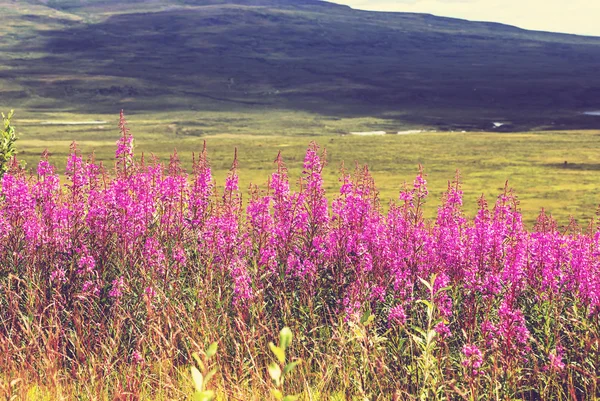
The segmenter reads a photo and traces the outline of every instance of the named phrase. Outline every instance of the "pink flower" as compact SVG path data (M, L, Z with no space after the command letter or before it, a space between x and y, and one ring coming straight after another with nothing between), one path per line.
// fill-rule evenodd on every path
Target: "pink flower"
M131 356L131 360L133 364L138 365L142 364L144 361L144 359L139 351L135 350L132 354Z
M63 283L66 282L66 273L64 269L59 267L50 274L50 280L53 282Z
M462 363L462 365L469 369L469 371L474 377L483 373L480 369L483 363L483 357L482 353L476 345L468 344L463 347L462 351L464 356Z
M123 276L121 276L113 280L111 289L109 292L109 296L116 299L117 300L121 298L123 294L124 286L124 281Z
M149 286L145 288L144 292L148 298L149 300L153 300L156 296L157 295L156 292L152 286Z
M549 364L547 368L557 372L561 372L565 367L565 363L563 362L564 354L564 350L562 346L558 345L555 350L550 352L548 356L549 360Z
M390 309L389 313L388 314L388 323L391 327L392 323L394 325L403 326L406 322L407 317L404 308L399 304Z

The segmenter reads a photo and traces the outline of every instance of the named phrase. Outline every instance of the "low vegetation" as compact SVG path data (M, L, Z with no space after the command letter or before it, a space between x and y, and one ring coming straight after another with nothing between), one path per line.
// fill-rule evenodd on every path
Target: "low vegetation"
M384 209L367 166L341 170L338 194L329 202L324 185L325 151L313 142L306 151L298 185L291 185L282 155L278 155L267 186L251 188L249 198L242 202L236 156L221 188L215 186L206 148L194 158L190 176L184 171L176 152L165 166L152 157L135 157L132 137L122 116L114 167L105 167L92 157L85 161L74 143L66 163L66 175L61 179L45 153L32 176L12 159L0 185L0 390L7 399L180 399L427 400L595 399L600 396L600 322L600 236L594 220L583 228L573 222L562 230L543 210L531 230L524 225L517 198L507 186L491 204L481 196L473 219L465 215L459 174L447 187L435 217L426 219L422 210L430 197L426 175L421 168L413 183L403 186L396 201Z
M600 195L600 165L596 159L600 150L599 131L549 131L518 133L474 132L427 132L404 135L365 137L343 134L352 131L369 130L370 123L378 130L396 132L394 124L376 119L348 119L335 120L304 113L272 112L264 115L257 113L249 117L237 112L217 113L202 112L135 114L128 118L135 129L138 154L153 155L166 163L175 148L180 151L182 166L190 172L192 168L192 153L201 151L205 141L211 157L211 171L220 189L230 169L234 148L238 148L239 182L243 199L247 199L249 185L267 182L272 171L274 155L281 151L293 184L300 178L307 143L314 141L327 148L327 167L323 172L324 185L329 202L333 200L339 188L339 172L342 164L367 163L376 182L380 200L384 208L397 197L404 181L411 182L418 164L426 166L430 195L437 202L429 202L423 207L426 218L435 218L437 204L455 171L460 170L463 184L465 213L473 217L478 210L477 199L483 194L491 200L503 189L506 180L519 191L523 221L532 228L542 206L563 226L569 225L571 216L584 226L594 216ZM47 150L57 172L64 172L71 141L77 141L78 148L85 157L93 153L95 160L109 166L114 165L114 144L118 137L114 130L119 120L113 115L102 114L84 115L73 113L31 113L19 111L13 120L20 130L18 159L25 162L33 172L41 153ZM49 122L72 122L99 121L89 125L67 125L45 124Z

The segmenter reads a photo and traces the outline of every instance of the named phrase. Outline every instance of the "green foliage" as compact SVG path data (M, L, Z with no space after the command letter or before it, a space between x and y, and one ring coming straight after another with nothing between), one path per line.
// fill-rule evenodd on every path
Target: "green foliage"
M429 282L420 278L421 283L428 289L429 300L417 300L417 302L425 306L426 310L426 325L424 329L413 324L412 328L411 339L420 353L416 359L417 370L420 381L419 398L421 401L432 400L443 400L444 380L440 367L440 362L437 356L437 340L438 334L435 329L435 326L444 320L437 316L437 309L435 303L436 296L448 288L442 288L435 292L434 286L437 275L433 274Z
M218 345L216 342L209 345L204 354L205 355L204 360L196 353L192 355L197 365L190 368L195 391L192 396L193 401L212 401L215 397L215 392L206 388L207 385L214 376L217 371L217 368L210 369L208 365L209 360L217 354Z
M276 358L278 362L270 362L267 368L269 375L275 387L270 390L272 395L276 400L285 401L294 401L298 399L298 396L294 395L285 395L284 390L283 392L285 379L301 362L300 358L286 364L286 352L292 341L293 335L289 327L284 327L280 332L280 336L279 347L272 342L269 342L269 347L271 351Z
M8 169L8 163L16 154L16 148L15 143L17 139L14 127L11 124L11 119L13 116L13 111L11 110L8 115L2 114L3 125L0 134L0 178Z

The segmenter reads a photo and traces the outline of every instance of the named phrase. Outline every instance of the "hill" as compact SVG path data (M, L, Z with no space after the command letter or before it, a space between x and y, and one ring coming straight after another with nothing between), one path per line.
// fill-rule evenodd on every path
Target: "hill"
M151 112L159 110L261 110L272 109L299 110L336 118L372 116L405 124L446 129L493 129L492 121L506 123L499 129L517 130L547 128L583 128L597 126L599 118L580 114L586 110L600 110L600 38L527 31L502 24L472 22L421 14L367 12L317 0L139 0L126 2L113 0L70 0L22 1L0 0L0 21L5 31L0 46L0 106L88 113L113 112L121 106L132 112Z

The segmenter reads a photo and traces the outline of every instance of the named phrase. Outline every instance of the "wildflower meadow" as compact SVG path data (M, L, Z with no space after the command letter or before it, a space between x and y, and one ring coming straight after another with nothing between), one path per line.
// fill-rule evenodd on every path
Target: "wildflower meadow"
M479 210L473 218L464 214L459 174L450 182L442 199L429 199L425 172L420 168L413 183L403 185L394 204L381 205L375 183L365 165L341 170L339 194L329 203L322 185L327 152L314 143L308 144L301 179L290 182L283 157L274 154L273 172L267 185L239 189L236 157L224 185L218 187L212 178L207 147L194 157L193 171L184 171L175 152L168 164L134 154L134 142L122 114L114 164L109 167L81 155L73 143L64 176L60 176L44 153L35 170L27 170L14 158L7 161L0 188L0 393L8 399L197 400L594 400L600 398L600 233L594 220L583 228L574 223L562 228L542 210L533 228L523 225L518 199L508 185L495 200L479 199ZM436 219L423 218L424 202L440 202Z

